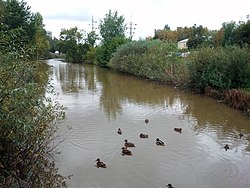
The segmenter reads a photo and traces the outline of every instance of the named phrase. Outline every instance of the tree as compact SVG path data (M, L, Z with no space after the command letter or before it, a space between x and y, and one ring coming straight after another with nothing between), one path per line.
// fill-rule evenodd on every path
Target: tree
M233 21L231 22L226 23L226 22L222 24L223 32L224 32L224 36L222 41L222 45L225 46L227 46L232 45L236 43L236 38L235 31L237 26L235 22Z
M80 30L76 27L68 29L62 29L60 33L60 36L59 49L62 53L66 53L66 61L71 62L81 62L83 61L83 57L86 53L88 49L83 48L83 44L84 40L83 41L84 35L84 31L82 30Z
M24 32L22 38L28 37L29 41L33 39L35 33L35 29L32 25L31 23L33 14L30 11L30 6L26 5L28 4L22 0L21 1L15 0L7 0L5 4L5 10L3 15L4 19L4 25L5 23L8 27L8 30L10 30L18 28L22 28Z
M124 24L124 20L125 20L123 16L118 16L118 12L116 10L113 14L109 9L109 13L105 15L105 17L102 21L101 19L99 27L100 29L100 33L102 38L101 43L102 41L101 46L98 47L96 51L96 57L95 59L97 64L101 66L106 67L108 63L112 56L112 53L116 51L117 47L127 42L128 41L125 37L125 31L126 25Z
M37 58L37 59L41 56L45 55L48 51L49 48L48 41L44 27L42 15L38 13L34 14L30 12L30 7L26 3L22 1L12 0L0 1L0 11L1 15L0 20L1 20L0 29L0 37L1 41L0 50L7 52L10 51L18 51L24 48L30 47L30 53L26 54L31 58ZM36 55L34 57L32 51L36 51Z
M117 48L123 44L124 44L129 40L123 37L113 37L110 41L106 42L100 46L96 48L96 55L95 60L99 63L97 64L103 67L106 67L111 58L113 53L115 52Z
M42 15L39 13L35 13L33 17L33 24L35 29L34 42L36 56L37 60L39 57L45 56L49 53L50 45L48 38L46 34L46 32L44 28L43 19Z
M239 27L235 30L236 40L237 44L241 45L239 46L249 45L250 43L250 21L249 19L246 23L244 22L238 26Z
M104 19L100 21L99 27L101 36L102 38L102 42L105 43L105 42L110 40L115 37L125 37L125 33L126 25L124 24L124 20L125 20L123 16L118 16L118 12L116 10L113 14L111 10L109 10L109 13L105 15L105 17Z
M91 32L87 34L87 38L85 42L91 47L94 47L97 40L98 40L98 35L94 32L96 31L91 31Z
M203 26L201 25L197 27L195 23L193 27L192 26L192 31L191 36L188 41L187 44L187 45L189 49L193 49L198 47L203 43L208 42L208 30L207 28L203 28Z

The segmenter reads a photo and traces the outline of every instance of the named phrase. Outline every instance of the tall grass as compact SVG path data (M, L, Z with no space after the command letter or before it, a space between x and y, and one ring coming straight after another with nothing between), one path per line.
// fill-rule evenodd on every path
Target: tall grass
M136 76L142 77L162 82L166 82L172 84L182 84L186 83L188 78L187 69L186 63L180 58L175 55L175 53L177 50L177 45L170 43L165 43L159 40L154 40L152 41L134 41L121 46L117 50L113 55L108 65L112 68L119 71L132 74Z

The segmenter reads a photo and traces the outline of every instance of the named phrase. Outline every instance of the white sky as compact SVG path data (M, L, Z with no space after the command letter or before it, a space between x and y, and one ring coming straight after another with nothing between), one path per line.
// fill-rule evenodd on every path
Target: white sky
M250 0L212 0L208 1L200 0L69 0L25 0L30 7L33 13L40 12L44 19L45 29L52 32L53 37L59 38L59 35L62 28L68 29L76 26L80 29L83 29L88 32L91 30L91 17L93 16L96 21L104 18L106 13L110 10L113 12L117 10L119 16L124 16L126 24L127 23L131 22L138 25L135 26L135 34L133 39L143 38L154 35L154 29L163 29L166 24L170 25L171 30L175 30L178 27L190 27L195 24L199 26L200 25L209 29L220 29L223 22L237 21L237 22L241 20L246 21L246 17L250 12ZM97 27L98 23L94 25Z

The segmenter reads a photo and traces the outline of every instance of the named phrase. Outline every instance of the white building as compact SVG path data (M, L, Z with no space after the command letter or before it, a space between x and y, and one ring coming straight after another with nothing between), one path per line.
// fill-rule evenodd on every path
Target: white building
M178 49L187 49L188 47L187 48L187 43L188 39L184 39L178 42Z

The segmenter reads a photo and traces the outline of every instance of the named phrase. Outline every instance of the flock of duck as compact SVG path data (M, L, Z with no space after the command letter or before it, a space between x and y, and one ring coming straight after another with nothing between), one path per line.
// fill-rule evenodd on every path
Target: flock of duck
M132 151L127 148L131 147L135 147L135 144L131 142L129 142L126 138L124 141L124 146L120 149L122 149L122 151L121 155L130 155L128 156L132 155ZM96 167L99 168L107 168L107 165L98 158L97 160L96 158ZM156 138L155 144L158 146L165 146L165 143L161 140L158 138ZM140 138L145 139L143 138L148 138L150 137L146 134L140 133ZM182 128L174 128L174 131L181 133L182 132ZM117 132L120 136L122 133L122 132L121 128L118 128ZM165 185L169 188L175 188L171 185L173 184L167 184L169 185ZM149 123L149 119L145 119L145 123L147 124Z
M122 151L121 155L132 155L132 151L127 148L131 147L135 147L135 144L131 142L129 142L126 138L124 141L124 146L120 149L122 149ZM105 168L108 166L98 158L96 161L96 167L99 168ZM158 138L156 138L156 142L155 142L157 146L165 146L164 142ZM144 138L148 138L150 137L146 134L141 133L139 136L143 139ZM174 132L175 131L179 133L182 133L182 128L174 128ZM227 143L224 147L225 151L226 151L230 148L228 144ZM118 128L117 132L120 136L122 133L122 132L121 128ZM171 183L166 185L169 188L174 188ZM243 133L239 133L239 137L242 138L244 136ZM149 120L147 119L145 119L145 123L148 124L149 122Z

